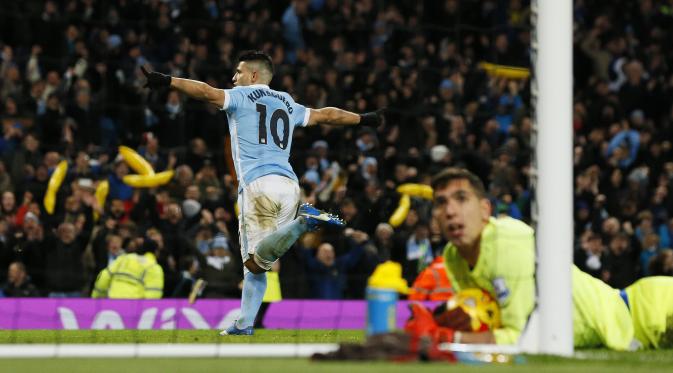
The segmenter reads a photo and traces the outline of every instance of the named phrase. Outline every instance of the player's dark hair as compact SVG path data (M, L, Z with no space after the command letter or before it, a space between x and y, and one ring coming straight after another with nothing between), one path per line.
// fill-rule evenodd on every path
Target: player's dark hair
M274 68L273 64L272 59L268 54L262 51L256 50L250 51L245 51L241 53L238 59L239 62L253 61L260 62L269 70L272 75L274 72Z
M452 181L457 180L467 180L479 198L487 198L486 190L483 183L480 178L468 170L463 168L458 168L450 167L452 168L447 168L441 171L432 178L431 185L434 191L435 190L443 188Z

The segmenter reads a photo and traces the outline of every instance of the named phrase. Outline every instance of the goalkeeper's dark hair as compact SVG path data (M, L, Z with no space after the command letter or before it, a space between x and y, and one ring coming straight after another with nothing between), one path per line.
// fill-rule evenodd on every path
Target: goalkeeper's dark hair
M488 198L484 184L478 176L466 169L462 168L458 168L450 167L452 168L447 168L441 171L432 178L431 185L434 191L445 187L452 181L457 180L467 180L473 189L478 198Z
M273 62L270 55L262 51L256 50L251 50L249 51L245 51L240 54L238 60L240 62L245 62L249 61L260 62L273 76L274 70Z

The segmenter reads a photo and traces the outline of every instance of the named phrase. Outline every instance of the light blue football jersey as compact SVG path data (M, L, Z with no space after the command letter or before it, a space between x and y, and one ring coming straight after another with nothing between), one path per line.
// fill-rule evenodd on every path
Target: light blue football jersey
M310 110L295 102L288 93L272 90L266 85L249 85L226 90L225 101L222 109L227 113L231 137L232 156L240 188L265 175L274 174L282 175L297 180L296 176L289 162L289 158L294 128L298 126L306 126L309 120Z

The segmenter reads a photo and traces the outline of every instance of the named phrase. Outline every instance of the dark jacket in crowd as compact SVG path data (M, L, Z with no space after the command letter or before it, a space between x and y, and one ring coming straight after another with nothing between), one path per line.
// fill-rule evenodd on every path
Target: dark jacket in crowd
M54 237L49 239L44 247L45 271L45 284L49 291L62 292L71 292L80 291L84 288L85 282L85 275L82 257L87 243L77 239L68 244Z
M39 297L40 293L32 282L28 278L18 286L10 283L6 283L1 290L2 294L6 297Z

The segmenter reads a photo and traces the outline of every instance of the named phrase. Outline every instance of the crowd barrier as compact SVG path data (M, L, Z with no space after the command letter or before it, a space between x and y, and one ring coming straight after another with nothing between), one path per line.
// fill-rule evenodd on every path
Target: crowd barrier
M96 329L224 329L240 315L240 299L198 300L193 305L182 299L142 300L119 300L60 298L0 298L0 329L8 330L19 329L79 330ZM264 318L265 327L271 329L364 329L367 315L367 303L363 300L284 300L270 304ZM402 327L410 315L407 301L400 301L397 305L396 319L398 327Z

